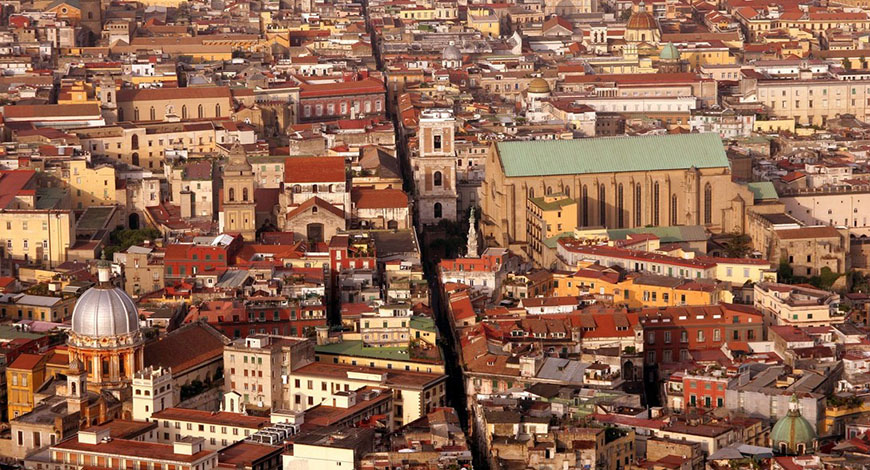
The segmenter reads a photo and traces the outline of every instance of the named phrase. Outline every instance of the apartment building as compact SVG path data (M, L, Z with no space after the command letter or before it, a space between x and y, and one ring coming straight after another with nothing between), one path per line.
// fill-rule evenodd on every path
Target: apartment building
M288 408L282 400L282 383L285 376L314 360L314 348L313 343L303 338L267 335L256 335L236 340L224 349L225 390L239 393L245 406L268 409Z
M758 75L744 76L740 86L744 96L754 96L758 102L766 105L770 116L778 118L794 118L797 123L808 125L817 125L824 126L827 120L845 114L851 114L861 121L866 120L870 109L870 80L839 80L835 78L821 78L786 80Z
M11 420L32 411L36 403L35 396L36 390L42 385L46 378L46 363L49 355L29 354L20 354L11 364L6 365L6 382L8 406L8 415Z
M814 326L826 326L843 320L843 314L838 310L840 298L839 294L804 286L762 282L754 285L754 304L764 315L765 323L775 325L791 325L803 327Z
M192 438L202 439L204 450L219 450L245 439L270 424L269 418L248 415L224 411L216 412L173 407L152 414L151 421L157 423L156 434L158 443L171 444Z
M0 318L23 319L56 322L62 321L71 315L76 300L75 297L47 296L24 294L0 294Z
M110 165L97 165L90 168L85 159L69 160L69 170L63 172L64 181L70 189L70 202L73 208L82 209L91 206L111 205L116 203L115 169Z
M444 406L446 399L446 375L440 374L390 369L386 370L367 367L315 362L288 373L283 395L288 399L288 409L304 410L325 402L331 401L335 392L355 390L367 386L389 388L393 390L393 413L395 426L399 427L423 416L437 407Z
M78 431L78 438L64 441L50 448L50 460L46 468L66 470L76 470L86 466L109 468L115 462L122 468L141 470L152 468L173 468L177 470L212 470L218 467L218 452L204 449L204 441L200 438L190 438L170 444L165 444L123 439L111 438L110 430L106 427Z

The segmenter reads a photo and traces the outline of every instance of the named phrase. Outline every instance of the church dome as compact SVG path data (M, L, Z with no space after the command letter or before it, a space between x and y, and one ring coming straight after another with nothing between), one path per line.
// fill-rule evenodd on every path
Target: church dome
M548 94L551 90L549 85L547 81L541 78L533 78L529 83L528 92L533 93Z
M139 322L138 311L131 297L121 289L108 284L108 274L104 275L101 271L101 284L84 292L78 300L73 310L72 317L72 332L79 336L96 339L109 338L128 335L139 332Z
M653 30L658 28L655 18L647 11L643 2L641 2L637 11L633 12L628 21L626 28L630 30Z
M681 56L679 51L674 44L670 42L664 46L659 56L661 60L676 61L680 60Z
M442 60L461 60L462 56L461 52L457 46L451 44L442 50Z
M794 454L798 454L806 452L814 448L814 442L816 438L816 434L811 424L801 415L796 396L792 396L790 408L786 416L777 421L770 433L770 438L772 446L775 451L786 451L783 453Z

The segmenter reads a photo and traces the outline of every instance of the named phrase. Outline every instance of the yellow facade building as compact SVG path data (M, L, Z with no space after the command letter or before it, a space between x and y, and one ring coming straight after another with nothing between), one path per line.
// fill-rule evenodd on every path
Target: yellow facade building
M481 10L474 12L470 8L467 17L467 26L480 32L490 37L500 37L500 20L497 16L486 10Z
M9 419L13 419L30 412L35 405L34 400L34 393L43 383L45 379L45 367L47 356L32 354L20 354L12 363L7 366L6 373L8 412Z
M548 239L560 234L573 231L577 226L577 202L563 193L558 193L535 197L527 198L527 235L529 242L527 249L531 258L541 264L543 252L547 250L545 243Z
M71 211L55 210L21 209L23 210L0 210L0 244L3 248L4 256L27 261L41 262L44 266L52 267L67 261L67 250L75 241L75 223L74 216Z
M727 288L727 284L710 282L691 281L673 277L644 274L630 274L624 277L616 270L595 264L584 267L573 273L554 273L554 285L553 296L579 296L587 294L612 298L614 304L630 308L705 305L733 302L733 296Z
M109 165L99 165L90 169L84 159L69 161L69 172L63 174L70 189L70 195L72 206L77 209L84 209L90 206L99 205L111 205L116 202L115 195L115 168Z
M0 318L9 318L18 320L22 319L55 322L59 322L70 316L75 302L75 297L65 298L61 297L23 294L6 294L0 296Z

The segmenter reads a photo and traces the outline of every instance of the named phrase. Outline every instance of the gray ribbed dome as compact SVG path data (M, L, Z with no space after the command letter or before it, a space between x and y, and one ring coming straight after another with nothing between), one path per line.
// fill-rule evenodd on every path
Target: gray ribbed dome
M84 292L75 305L72 316L72 331L81 336L96 338L112 337L129 334L139 331L138 311L133 301L128 294L119 288L113 287L94 287Z
M460 50L456 45L450 44L442 51L442 60L462 60L462 54Z

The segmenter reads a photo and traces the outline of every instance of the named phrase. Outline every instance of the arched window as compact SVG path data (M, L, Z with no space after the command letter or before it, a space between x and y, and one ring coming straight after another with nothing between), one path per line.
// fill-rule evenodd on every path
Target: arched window
M706 183L704 190L704 224L708 225L712 223L712 188L710 183Z
M204 110L202 104L199 104L198 107L198 118L203 118L204 116Z
M624 192L623 183L619 183L617 190L617 223L619 228L624 228Z
M653 226L660 226L659 213L659 184L657 181L654 185L653 196Z
M528 197L530 198L534 198L534 190L533 188L529 188L528 191Z
M234 188L229 188L228 193L228 200L230 201L234 201L235 199L235 193Z
M140 118L139 108L137 107L135 108L134 109L134 115L133 117L134 121L138 121Z
M442 217L442 207L441 203L435 203L433 208L434 216L437 219Z
M551 195L552 193L552 188L551 186L547 186L546 191L546 195Z
M589 211L588 198L588 190L586 185L583 185L581 191L581 198L582 220L582 224L584 227L589 225L589 220L588 215Z
M137 134L133 134L131 138L131 149L135 150L139 149L139 139Z
M182 119L186 120L188 118L187 107L186 105L182 105Z
M607 208L606 201L606 192L604 184L599 185L599 222L602 227L606 226L606 212Z
M442 174L440 171L436 171L433 175L433 178L434 186L442 186Z
M248 201L248 196L249 196L247 187L246 187L242 189L242 200L244 201Z
M156 121L156 112L154 106L150 107L150 114L149 112L150 120L154 121L155 119Z
M569 186L564 186L562 189L562 191L566 197L570 197L570 190Z
M118 120L120 121L124 121L124 112L123 108L118 108Z
M70 392L71 396L76 396L77 394L77 386L76 382L71 382L70 385Z
M292 192L295 193L300 193L301 191L301 186L297 184L292 187Z
M635 227L639 227L642 226L642 185L639 183L635 183L635 198L634 209Z
M677 211L677 195L672 193L670 208L670 225L674 226L677 225L678 216Z
M216 104L215 107L215 117L221 117L221 109L220 104Z

